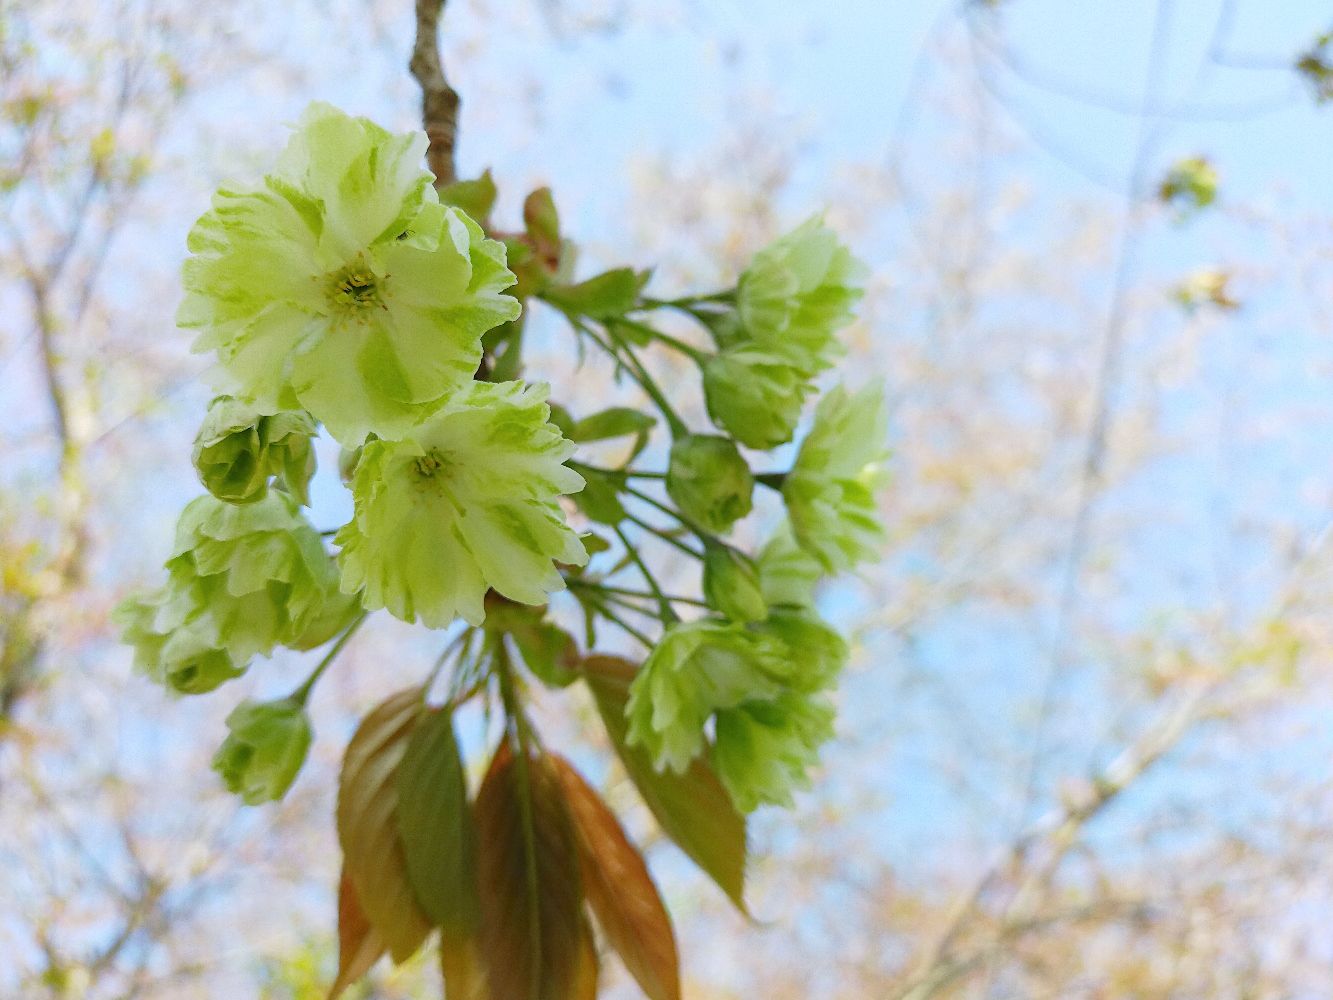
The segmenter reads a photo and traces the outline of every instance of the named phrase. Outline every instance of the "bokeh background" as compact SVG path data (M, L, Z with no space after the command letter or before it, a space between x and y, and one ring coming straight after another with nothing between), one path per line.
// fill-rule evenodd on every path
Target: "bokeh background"
M892 484L883 497L890 542L877 565L824 595L825 610L855 637L855 665L843 684L838 740L797 809L757 817L748 922L663 841L604 754L576 694L540 706L549 741L572 745L643 839L678 925L689 998L1313 998L1333 996L1333 784L1333 632L1333 110L1318 61L1296 68L1333 23L1319 0L780 2L776 0L449 0L443 38L446 66L463 99L459 173L494 171L501 222L515 225L526 192L549 183L587 274L612 265L654 266L660 293L719 288L771 237L820 210L873 269L845 378L885 378L892 398ZM365 631L315 698L315 757L282 805L248 810L223 793L207 765L233 701L287 690L303 672L295 657L262 664L219 697L175 702L133 674L106 621L110 606L157 571L179 506L196 493L188 449L209 394L173 318L185 233L218 182L259 172L309 100L320 98L398 129L417 124L418 94L405 66L414 22L406 0L199 4L182 0L0 0L0 997L317 999L333 973L336 851L330 812L338 758L359 712L431 663L419 631L384 621ZM1195 212L1162 201L1159 184L1176 163L1203 156L1219 176L1216 201ZM575 370L567 344L551 338L534 360L585 398L607 395L606 372ZM362 998L436 996L426 961L371 977ZM333 477L315 508L333 526L346 514ZM611 996L636 995L611 967Z

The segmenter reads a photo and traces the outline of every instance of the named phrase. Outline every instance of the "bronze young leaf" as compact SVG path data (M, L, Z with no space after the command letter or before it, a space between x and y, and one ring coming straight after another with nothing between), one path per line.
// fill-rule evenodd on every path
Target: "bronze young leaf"
M552 754L551 765L561 785L578 838L584 889L588 902L607 939L650 1000L680 1000L679 956L670 917L639 851L630 842L612 811L564 758Z
M408 876L406 858L397 823L398 792L397 771L423 710L421 688L411 688L391 696L366 717L348 745L341 777L337 807L337 827L347 872L367 919L383 939L395 963L405 961L418 949L430 931L430 923L418 903Z
M481 910L481 957L489 989L489 1000L583 1000L588 997L585 934L577 841L561 788L544 756L531 754L515 755L506 743L499 748L478 794L474 809L478 837Z

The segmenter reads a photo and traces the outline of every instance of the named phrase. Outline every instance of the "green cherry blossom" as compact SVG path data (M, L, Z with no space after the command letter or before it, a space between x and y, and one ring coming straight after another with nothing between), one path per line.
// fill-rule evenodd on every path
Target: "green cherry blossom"
M739 281L736 301L741 322L749 336L763 348L781 354L808 375L828 368L842 350L834 335L852 320L854 306L860 298L866 269L817 216L812 218L757 253Z
M712 618L671 625L651 652L633 681L627 706L628 742L643 747L658 768L684 771L705 747L705 723L716 711L759 698L776 697L784 690L783 678L790 668L780 642L737 624Z
M398 442L370 441L363 450L353 478L355 516L338 534L344 591L362 591L365 608L386 608L398 618L444 628L458 615L477 626L485 619L483 600L488 587L517 602L538 605L565 585L555 563L582 565L588 559L582 543L566 522L557 497L581 490L584 479L563 464L575 448L549 420L546 385L473 382Z
M266 703L242 702L227 717L228 736L213 758L212 765L228 789L250 806L281 799L290 787L305 761L313 736L309 718L302 704L291 698Z
M796 541L789 523L784 523L763 546L756 561L761 593L770 606L783 606L802 608L813 606L816 586L826 574L819 560L800 546Z
M501 243L487 239L478 225L456 208L441 205L421 162L428 141L422 132L395 134L318 102L307 109L274 171L257 186L219 191L190 234L183 278L186 294L176 318L180 326L197 330L195 351L216 352L225 388L263 413L305 409L341 442L355 448L370 433L395 439L474 375L481 356L481 334L519 315L518 301L501 293L514 283Z
M773 700L750 701L717 714L715 739L710 754L710 762L739 811L749 813L764 803L792 807L794 790L811 787L809 770L817 764L819 748L833 736L834 708L825 696L788 692Z
M279 644L297 644L331 604L339 604L336 569L315 530L305 521L294 498L271 490L263 499L243 505L230 504L206 494L187 505L177 525L175 550L166 564L167 584L148 596L126 600L114 613L126 643L135 647L138 669L180 693L203 693L242 673L254 656L268 654Z
M807 397L814 391L805 372L780 353L752 346L744 346L723 351L703 363L703 382L707 409L714 423L747 447L763 450L771 449L791 440Z
M882 463L886 457L887 409L882 385L873 384L852 395L840 386L829 392L818 404L811 430L802 443L792 469L783 482L783 495L796 541L829 572L840 571L873 558L884 534L876 512L875 491L883 480Z

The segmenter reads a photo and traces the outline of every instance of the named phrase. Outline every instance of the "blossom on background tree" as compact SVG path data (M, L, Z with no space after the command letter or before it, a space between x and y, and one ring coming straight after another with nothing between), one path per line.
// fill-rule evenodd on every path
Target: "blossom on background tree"
M833 692L848 648L814 606L818 582L872 557L880 538L873 493L881 481L887 416L880 388L825 393L790 470L752 470L751 461L793 439L818 377L841 352L836 333L850 321L863 269L821 220L811 219L758 254L732 290L662 302L643 295L646 276L623 268L572 284L570 250L548 191L527 198L524 233L486 235L495 190L488 179L436 185L420 164L428 142L315 103L302 118L272 172L252 187L220 191L191 234L179 320L216 359L221 386L196 440L194 463L207 493L185 508L161 589L126 601L116 613L143 673L184 695L214 690L278 647L330 649L289 697L236 706L213 765L227 786L250 805L281 798L296 778L313 736L306 699L366 617L377 609L449 634L429 679L395 692L365 718L347 749L339 791L338 832L344 854L338 994L385 952L405 962L436 929L448 994L496 998L592 996L597 976L588 913L652 1000L679 997L678 960L669 918L644 864L614 816L564 758L543 745L527 712L528 685L587 684L611 742L663 827L740 903L749 813L763 804L792 805L834 729ZM560 311L579 350L600 351L641 388L657 413L622 406L587 414L522 373L523 302L536 297ZM315 435L322 426L342 447L354 514L340 529L320 532L307 521ZM654 340L697 362L714 429L689 427L638 352ZM497 709L499 745L479 789L470 786L452 715L472 701ZM758 486L785 500L786 515L759 552L744 551L734 529L754 514ZM657 543L700 563L699 594L668 593ZM712 334L717 350L701 351L659 329L658 313L683 312ZM722 833L705 858L682 835L704 808ZM579 642L545 608L560 593L583 615ZM586 444L632 439L620 464L597 464ZM639 645L643 663L597 650Z

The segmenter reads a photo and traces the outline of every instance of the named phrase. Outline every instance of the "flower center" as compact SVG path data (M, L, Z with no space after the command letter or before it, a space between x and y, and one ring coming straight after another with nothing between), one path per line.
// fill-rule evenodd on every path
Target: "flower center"
M447 459L438 449L432 448L426 454L415 459L413 463L413 470L419 479L432 479L443 469L447 466Z
M378 276L362 256L358 255L357 259L340 270L330 273L327 277L326 293L331 310L335 317L353 319L362 323L366 322L367 314L374 308L387 309L383 295L388 275Z

